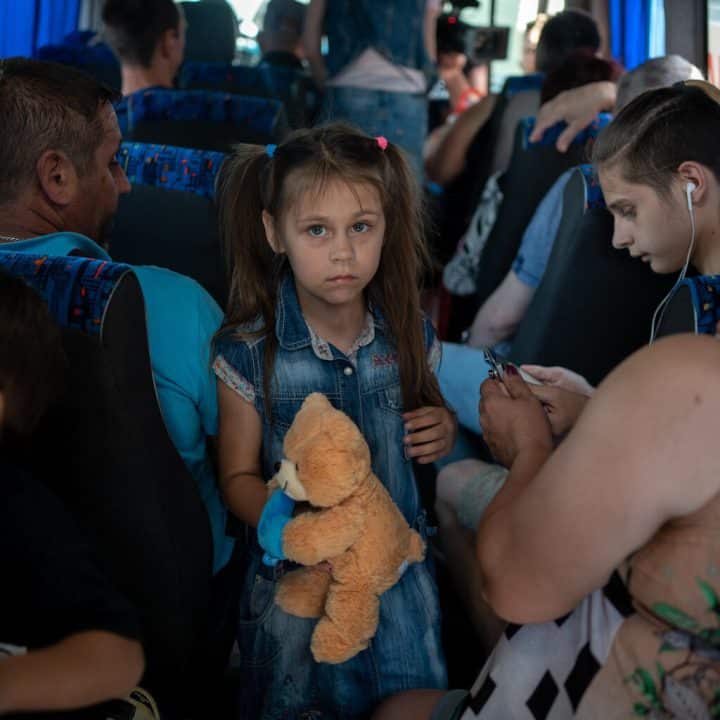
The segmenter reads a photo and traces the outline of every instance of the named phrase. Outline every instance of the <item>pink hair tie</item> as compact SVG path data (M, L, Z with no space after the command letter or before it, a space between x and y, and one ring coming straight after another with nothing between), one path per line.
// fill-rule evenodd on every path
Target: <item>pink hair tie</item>
M379 136L375 138L375 139L380 149L384 151L387 148L388 144L388 139L383 136Z

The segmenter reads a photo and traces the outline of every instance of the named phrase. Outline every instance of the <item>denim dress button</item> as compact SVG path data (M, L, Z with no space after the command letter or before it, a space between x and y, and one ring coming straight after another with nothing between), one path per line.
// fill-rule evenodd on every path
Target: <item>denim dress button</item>
M348 366L346 366L343 371L346 376L351 376L353 373L354 372L352 367Z

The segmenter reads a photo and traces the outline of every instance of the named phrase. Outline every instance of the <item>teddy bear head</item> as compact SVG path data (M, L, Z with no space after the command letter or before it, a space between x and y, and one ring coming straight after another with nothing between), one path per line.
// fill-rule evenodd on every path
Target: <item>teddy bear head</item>
M285 437L283 447L284 458L274 479L289 496L298 501L306 501L316 507L330 507L338 504L354 493L367 479L371 471L370 453L366 442L356 425L348 416L333 407L324 395L315 392L305 399Z

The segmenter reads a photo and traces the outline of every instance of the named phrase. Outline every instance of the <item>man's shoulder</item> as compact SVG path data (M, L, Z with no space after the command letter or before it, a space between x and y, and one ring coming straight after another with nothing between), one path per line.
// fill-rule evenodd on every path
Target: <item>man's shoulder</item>
M196 280L167 269L155 266L132 266L140 284L146 304L149 313L159 312L163 315L182 316L186 318L194 316L201 322L219 327L223 316L223 312L213 298Z

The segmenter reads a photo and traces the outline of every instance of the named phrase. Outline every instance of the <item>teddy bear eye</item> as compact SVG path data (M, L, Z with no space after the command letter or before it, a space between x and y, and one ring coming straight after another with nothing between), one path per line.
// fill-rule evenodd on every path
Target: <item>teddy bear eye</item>
M295 468L296 472L299 472L300 468L299 469L299 464L297 463L295 463Z

